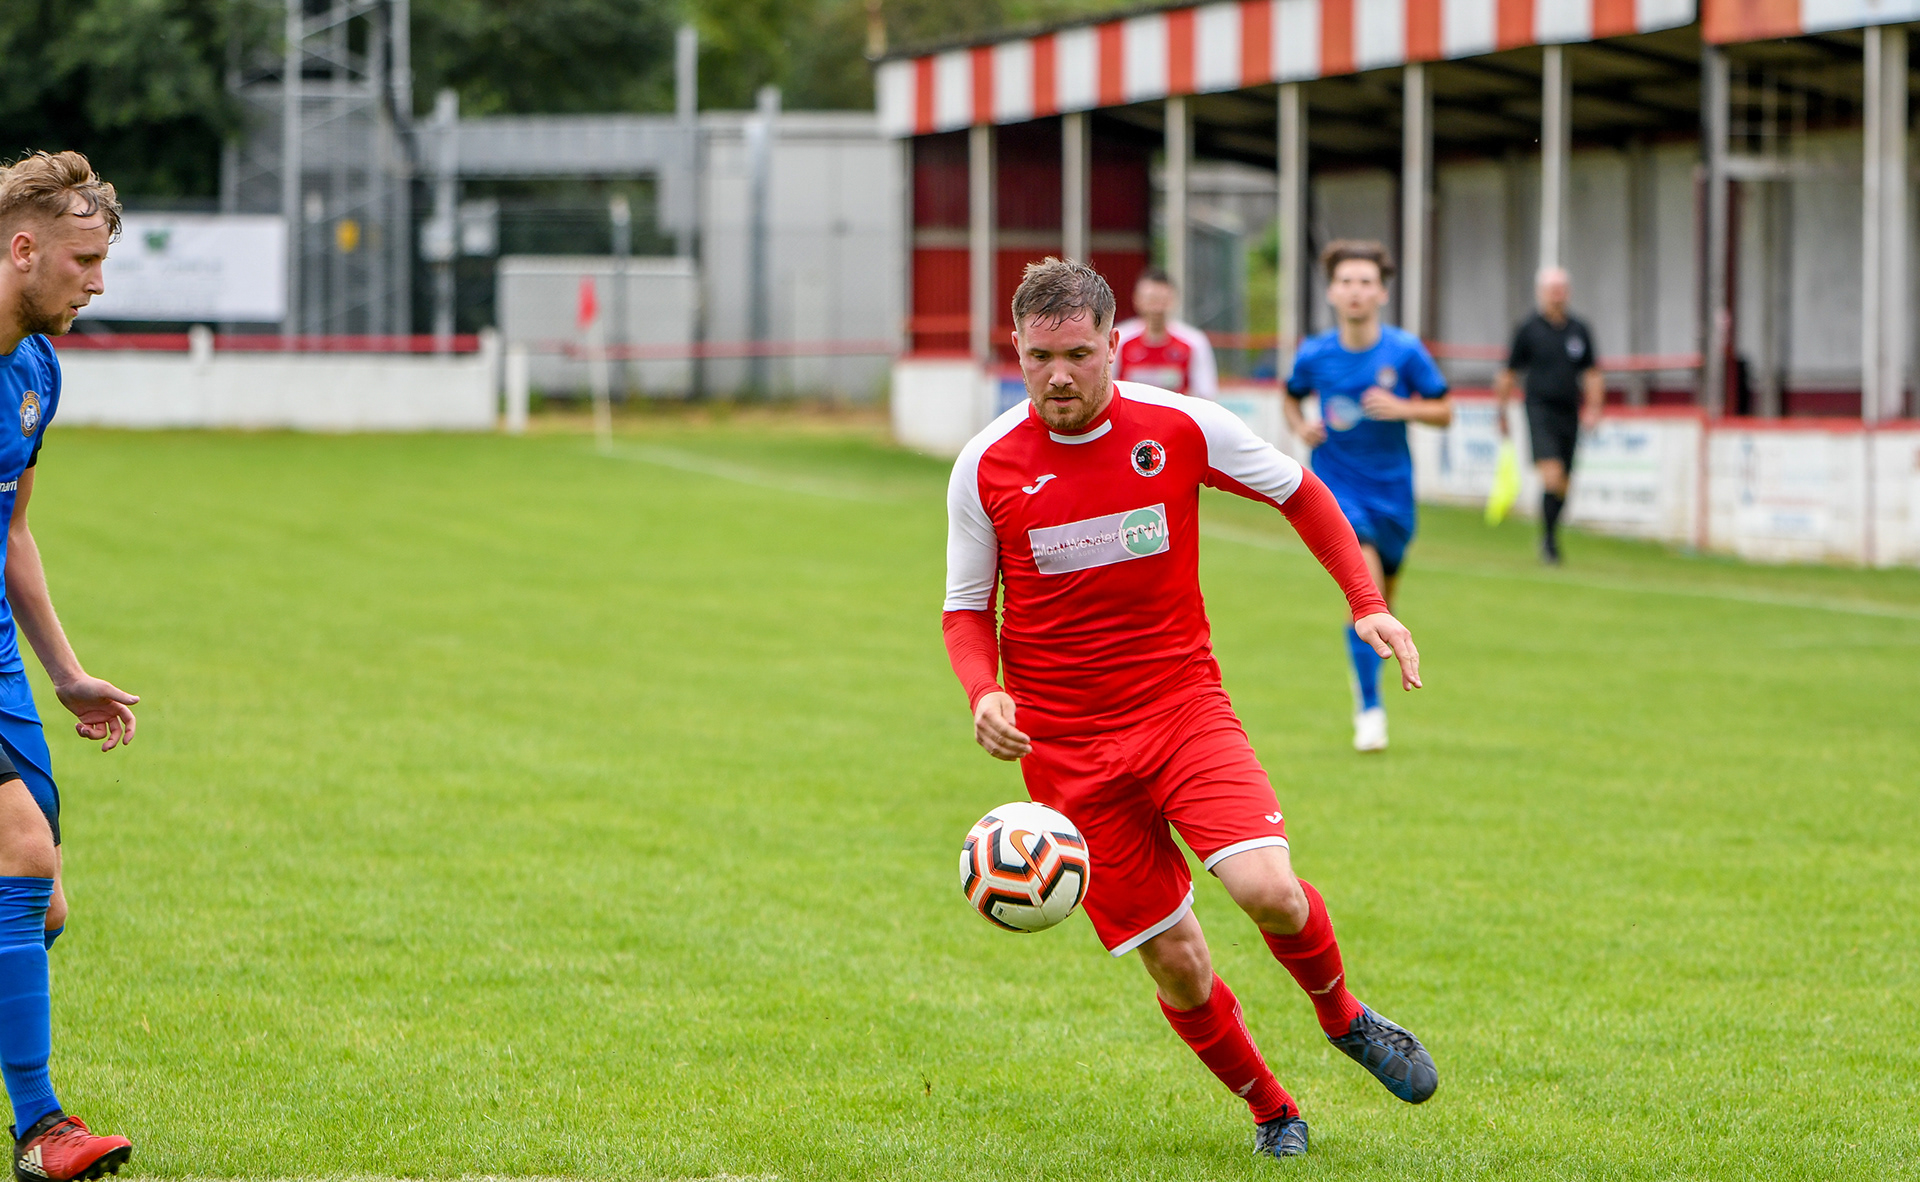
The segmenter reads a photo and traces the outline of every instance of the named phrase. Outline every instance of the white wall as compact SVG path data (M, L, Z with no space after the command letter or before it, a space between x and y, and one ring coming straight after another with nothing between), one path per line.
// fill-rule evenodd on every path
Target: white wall
M490 333L481 354L443 356L244 353L207 354L66 350L60 352L63 386L55 424L136 428L231 428L341 431L492 430L496 424L498 345Z
M1920 428L1909 425L1870 433L1856 428L1733 421L1710 424L1695 411L1659 410L1610 412L1599 430L1583 435L1576 460L1568 521L1601 532L1710 549L1764 562L1830 562L1920 566ZM1417 491L1423 501L1478 507L1490 492L1499 442L1490 399L1457 398L1454 423L1449 429L1411 428ZM1510 409L1524 486L1516 511L1530 517L1537 512L1539 486L1530 469L1523 407Z
M510 256L500 258L497 273L497 308L504 344L529 346L529 377L533 387L548 391L586 391L589 387L588 363L552 351L554 343L567 342L579 346L614 338L616 262L610 257ZM624 341L630 345L687 346L692 342L698 305L698 282L690 259L642 257L627 260ZM691 388L692 366L687 360L656 360L614 364L612 382L616 393L631 388L635 393L685 395ZM595 281L601 325L595 333L583 334L576 323L581 280L590 277Z
M1531 313L1533 280L1538 267L1538 157L1451 163L1435 170L1436 338L1450 344L1506 348L1519 321ZM1628 152L1596 150L1574 153L1570 159L1568 269L1572 277L1574 312L1589 323L1602 354L1615 357L1637 351L1632 332L1636 279L1631 249L1634 176ZM1642 227L1654 274L1639 277L1640 290L1652 292L1653 339L1638 344L1638 351L1683 355L1696 349L1693 171L1696 152L1689 144L1654 148L1646 154L1654 200ZM1496 362L1452 361L1445 366L1454 382L1478 386L1490 380ZM1663 374L1662 385L1687 385L1688 374Z
M769 240L770 337L775 340L899 340L905 312L906 218L902 141L881 139L872 113L783 113L772 155ZM750 116L714 113L702 118L709 131L702 194L702 266L709 341L740 341L749 338L749 166L743 127ZM891 357L878 356L778 359L770 363L770 382L777 393L828 393L857 400L877 399L885 390ZM750 369L745 361L710 361L706 379L710 391L745 387Z

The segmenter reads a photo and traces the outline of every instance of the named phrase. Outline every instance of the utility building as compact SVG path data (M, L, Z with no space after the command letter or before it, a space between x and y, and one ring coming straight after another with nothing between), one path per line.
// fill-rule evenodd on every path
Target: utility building
M1459 391L1485 385L1531 300L1537 269L1562 264L1573 274L1576 310L1594 326L1620 423L1684 418L1697 433L1697 471L1656 479L1704 490L1654 522L1608 521L1591 479L1585 517L1602 526L1768 555L1920 560L1920 523L1895 475L1913 470L1920 452L1879 455L1866 435L1814 465L1788 436L1769 441L1780 463L1864 482L1801 514L1746 515L1750 530L1822 535L1819 544L1752 544L1715 527L1713 454L1723 426L1864 424L1898 440L1914 374L1908 20L1920 19L1917 0L1233 0L1144 11L890 57L877 70L882 131L903 141L911 188L908 353L895 370L894 399L903 438L950 449L1019 391L993 376L1012 361L1008 304L1024 263L1051 253L1087 260L1107 274L1126 309L1133 278L1151 259L1191 290L1195 278L1190 178L1209 162L1232 161L1270 174L1278 248L1272 320L1234 343L1271 349L1249 374L1284 373L1299 339L1327 323L1313 258L1332 237L1380 238L1401 261L1389 318L1427 338ZM1422 472L1427 490L1470 496L1481 456L1466 424L1426 442L1446 468Z

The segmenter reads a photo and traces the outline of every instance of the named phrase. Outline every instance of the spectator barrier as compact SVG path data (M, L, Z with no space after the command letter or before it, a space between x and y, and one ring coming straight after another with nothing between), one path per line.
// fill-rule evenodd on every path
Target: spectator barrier
M1867 425L1853 419L1712 419L1691 407L1609 408L1599 428L1582 433L1567 520L1584 529L1720 552L1764 562L1836 562L1883 566L1920 566L1920 420ZM895 362L892 407L895 436L905 445L934 454L953 455L998 412L1024 396L1017 372L986 372L968 357L913 355ZM1410 427L1417 495L1422 501L1476 507L1484 504L1492 484L1500 444L1494 400L1485 390L1456 390L1454 422L1448 428ZM1277 386L1224 383L1220 400L1259 434L1300 459L1306 450L1286 432ZM1523 404L1516 401L1508 412L1524 482L1516 512L1537 515L1540 489L1531 465Z

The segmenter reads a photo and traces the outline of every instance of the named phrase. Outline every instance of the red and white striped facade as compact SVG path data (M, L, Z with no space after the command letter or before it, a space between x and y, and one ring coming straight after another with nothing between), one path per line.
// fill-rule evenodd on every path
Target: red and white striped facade
M1682 26L1695 20L1697 0L1226 0L1160 11L880 64L875 85L882 133L898 137L953 130L979 124L1015 123L1046 116L1186 95L1228 91L1275 82L1300 81L1416 62L1464 58L1530 45L1563 44ZM1801 0L1808 6L1846 0Z
M1703 0L1702 13L1703 36L1708 42L1723 44L1783 38L1804 34L1920 20L1920 0Z

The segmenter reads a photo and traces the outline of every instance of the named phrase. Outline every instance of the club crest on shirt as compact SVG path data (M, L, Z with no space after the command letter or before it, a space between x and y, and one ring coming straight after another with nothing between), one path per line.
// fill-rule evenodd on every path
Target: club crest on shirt
M1585 340L1577 335L1569 335L1566 339L1566 348L1569 358L1577 361L1584 355L1586 348Z
M1130 455L1131 464L1135 472L1144 477L1151 477L1157 475L1164 469L1166 461L1166 452L1164 446L1157 441L1149 439L1140 441L1133 446Z
M1396 370L1390 366L1383 366L1376 373L1375 384L1383 389L1391 391L1396 388L1398 375Z
M31 437L41 423L41 408L39 396L33 390L28 390L23 393L20 409L21 428L23 437Z

